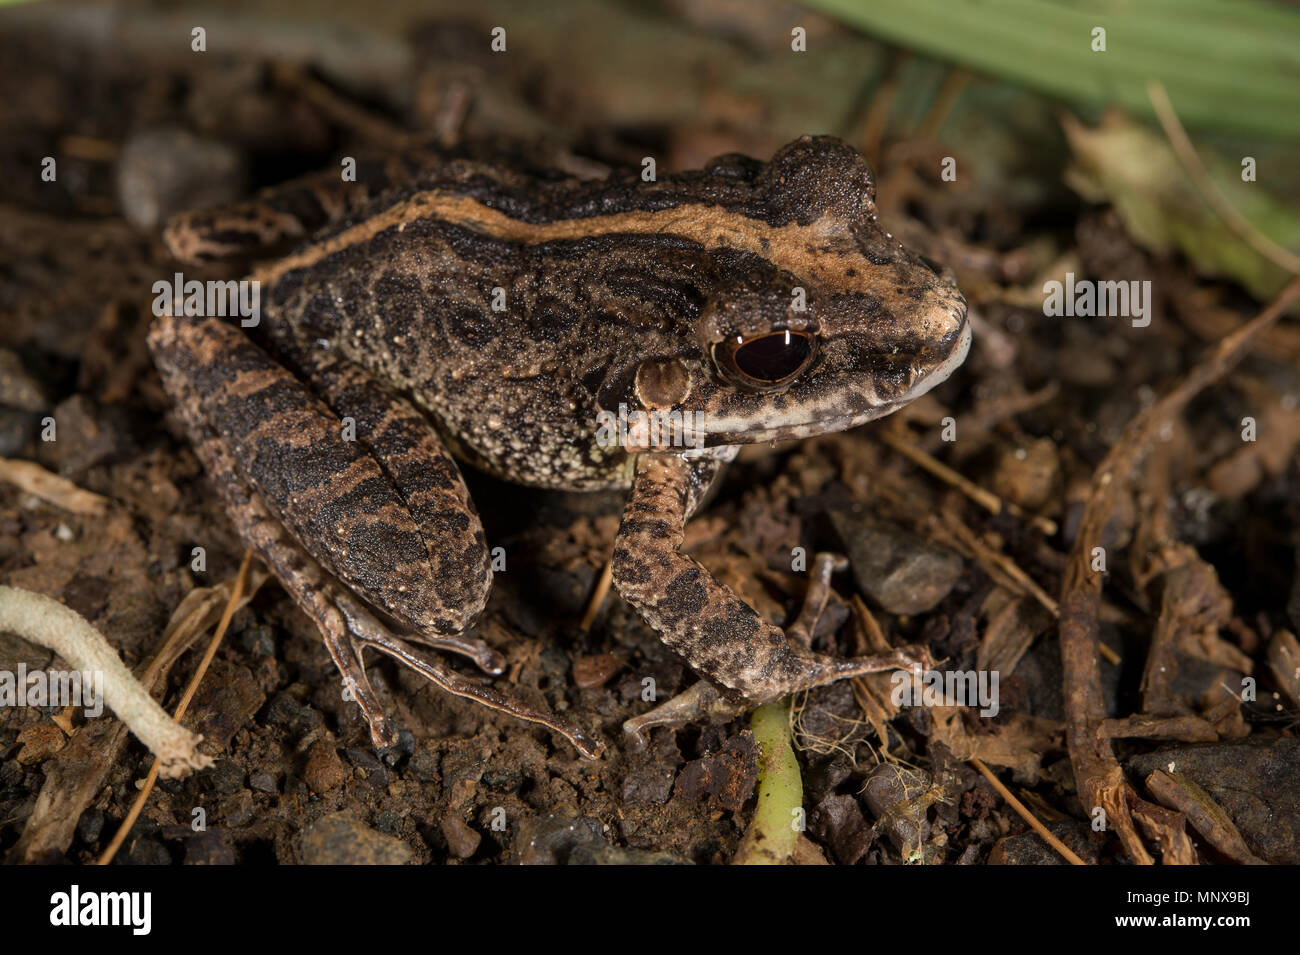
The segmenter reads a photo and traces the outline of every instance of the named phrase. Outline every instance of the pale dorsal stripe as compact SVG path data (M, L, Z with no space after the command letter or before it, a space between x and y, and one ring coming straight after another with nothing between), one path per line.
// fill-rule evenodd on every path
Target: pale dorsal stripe
M508 216L471 198L440 191L421 192L342 232L262 269L253 276L269 286L289 272L311 267L331 255L367 241L387 229L431 217L501 240L532 244L616 234L670 234L693 240L710 249L723 248L749 251L796 275L814 277L839 291L879 291L879 279L872 280L873 266L861 256L847 231L823 219L806 226L790 223L779 227L711 205L691 203L656 211L637 211L535 224ZM853 277L845 274L851 267L857 272Z

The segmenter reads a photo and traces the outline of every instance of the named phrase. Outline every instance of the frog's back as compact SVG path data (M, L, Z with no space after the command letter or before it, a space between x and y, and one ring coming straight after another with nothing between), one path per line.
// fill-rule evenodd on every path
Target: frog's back
M712 419L708 445L818 433L869 420L911 399L916 383L937 366L963 334L964 301L933 269L910 256L875 223L870 170L854 150L835 139L806 137L780 151L768 165L738 156L720 156L704 169L645 182L632 173L588 182L460 157L439 163L261 272L273 333L330 347L390 387L408 394L436 419L447 441L465 459L508 481L577 490L625 486L630 480L627 452L600 427L599 413L683 408ZM768 383L724 363L748 340L767 338L758 373L798 358L790 374Z
M671 179L655 194L630 176L593 183L533 175L509 166L456 159L379 198L370 207L324 231L293 254L260 272L272 332L338 350L391 387L408 394L436 418L444 437L461 458L503 479L530 485L580 490L627 486L631 478L626 453L599 435L598 413L629 394L636 368L644 359L689 348L689 337L720 265L698 241L646 230L646 215L707 200L743 207L749 199L743 179L699 173Z

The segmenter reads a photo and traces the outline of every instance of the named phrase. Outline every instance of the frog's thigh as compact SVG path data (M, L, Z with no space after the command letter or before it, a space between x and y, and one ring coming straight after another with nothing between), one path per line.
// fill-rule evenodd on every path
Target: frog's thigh
M754 703L768 702L797 691L852 676L924 663L924 654L906 648L870 657L838 659L813 653L788 641L783 631L767 621L693 559L681 553L685 519L692 501L691 466L678 455L644 455L638 460L635 480L615 543L612 565L614 585L659 634L666 646L681 654L696 671Z
M198 423L219 437L232 464L268 509L310 556L359 596L420 633L455 634L467 627L483 608L491 579L477 516L453 511L436 523L417 521L392 478L356 440L346 440L343 425L326 405L236 329L216 320L162 317L150 329L150 345L165 383L194 432ZM448 500L469 500L457 473L451 472L460 488Z

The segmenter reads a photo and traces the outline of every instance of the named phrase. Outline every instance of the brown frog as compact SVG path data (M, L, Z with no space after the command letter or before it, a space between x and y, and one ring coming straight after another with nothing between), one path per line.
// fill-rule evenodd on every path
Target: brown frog
M766 164L734 154L650 183L630 173L591 182L463 156L434 159L398 186L389 167L362 183L315 182L315 193L275 193L232 214L200 213L171 224L166 237L177 257L192 261L263 246L337 218L297 250L257 271L264 319L254 341L235 325L210 316L160 317L148 339L159 370L233 522L319 629L378 746L395 739L362 665L365 648L387 654L451 692L552 728L590 757L602 748L588 729L538 710L413 649L412 643L467 656L490 675L503 672L502 656L464 633L482 612L493 580L488 545L455 458L521 485L573 490L631 488L612 558L612 585L703 678L695 688L624 725L636 743L648 727L739 709L846 677L920 663L925 654L908 648L868 658L836 659L808 649L814 610L784 631L768 622L681 550L684 524L741 445L843 430L890 413L944 380L964 359L971 341L965 299L949 278L893 240L875 220L872 171L855 149L831 137L805 137L783 148ZM814 565L814 591L823 593L835 563L823 558Z

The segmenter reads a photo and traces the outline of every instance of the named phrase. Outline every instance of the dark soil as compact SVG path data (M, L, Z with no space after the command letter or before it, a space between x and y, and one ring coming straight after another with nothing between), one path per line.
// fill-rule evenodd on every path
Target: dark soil
M748 448L689 535L691 553L776 622L797 614L807 577L790 569L793 548L850 555L817 637L818 649L850 656L886 644L923 643L948 670L1001 666L1001 712L987 720L968 708L891 708L889 676L825 687L793 702L807 822L801 860L865 864L1060 861L969 763L978 756L1073 850L1089 862L1123 859L1114 835L1092 831L1067 751L1056 616L1033 588L1055 602L1095 468L1135 414L1179 381L1206 348L1259 309L1241 289L1198 279L1187 262L1138 248L1110 209L1084 204L1059 184L1059 163L1029 200L952 198L928 171L943 147L899 131L886 134L876 161L883 212L901 236L954 267L979 324L968 364L940 389L887 422L794 446ZM655 731L646 753L625 748L620 723L644 711L643 681L652 677L662 700L695 678L615 594L587 633L578 628L617 528L620 499L526 491L467 473L491 542L511 555L477 634L505 653L514 690L600 726L608 751L592 762L546 731L447 696L386 661L372 660L370 674L401 731L397 747L377 753L317 633L272 579L236 615L188 715L217 768L157 786L116 863L343 862L727 862L751 817L760 757L746 721ZM161 209L188 203L166 190L165 157L137 147L185 134L212 201L234 198L382 144L338 102L384 127L430 133L453 58L418 58L401 77L320 75L311 62L287 79L272 60L221 45L205 58L154 47L86 50L60 31L0 24L0 86L6 103L0 147L0 458L26 459L111 502L102 516L77 515L0 480L0 582L50 595L87 617L134 668L158 648L166 623L187 592L231 579L244 552L168 406L144 345L154 282L177 268L116 183L129 172L155 184ZM1252 852L1273 862L1300 862L1296 677L1280 665L1300 623L1299 335L1292 321L1169 425L1143 474L1107 524L1109 564L1099 636L1122 662L1101 664L1106 716L1145 712L1141 677L1168 583L1173 542L1205 590L1228 595L1224 616L1180 629L1160 716L1198 717L1210 737L1114 740L1134 785L1172 760L1221 802ZM526 112L538 137L603 163L625 162L658 148L666 167L736 148L766 155L791 135L720 81L713 113L584 127L580 83L529 83L557 65L535 44L527 64L489 76L466 66L478 108L465 123L468 135L519 134ZM49 708L0 708L0 853L14 861L95 860L128 812L152 758L133 737L121 751L87 800L71 842L25 856L19 840L48 781L104 768L65 765L72 744ZM1124 262L1125 276L1154 279L1157 322L1142 331L1121 320L1043 318L1039 272L1064 255L1090 275ZM927 452L1019 510L993 514L878 439L885 433ZM0 634L0 671L50 665L50 653ZM465 49L427 22L409 30L417 51ZM164 705L174 707L201 654L194 649L169 674ZM39 182L41 157L58 157L57 183ZM1226 697L1248 675L1257 680L1253 701ZM1249 414L1267 438L1244 444L1241 419ZM1260 791L1267 813L1227 792ZM955 416L959 440L942 441L940 421ZM196 546L206 549L206 571L191 569Z

